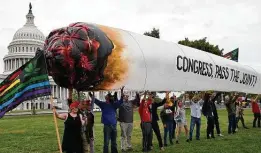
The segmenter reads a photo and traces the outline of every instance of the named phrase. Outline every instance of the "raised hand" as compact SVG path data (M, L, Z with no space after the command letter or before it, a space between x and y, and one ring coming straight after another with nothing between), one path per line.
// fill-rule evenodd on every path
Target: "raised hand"
M123 91L125 86L124 85L121 89L120 87L121 93L121 95L123 95Z
M92 98L93 98L94 92L88 92L89 96Z

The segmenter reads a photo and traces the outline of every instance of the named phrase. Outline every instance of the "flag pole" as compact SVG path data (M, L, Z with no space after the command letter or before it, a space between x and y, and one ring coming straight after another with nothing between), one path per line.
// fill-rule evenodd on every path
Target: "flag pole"
M57 139L58 142L59 152L62 153L62 149L61 144L59 132L57 121L56 115L55 114L55 110L56 112L55 108L51 109L53 110L53 115L55 127ZM44 55L44 50L42 50L39 48L37 48L36 54L37 52L37 51L42 53L43 54L46 68L47 75L48 73L47 64L45 54ZM51 106L54 106L53 98L52 93L50 97ZM49 79L49 76L48 77Z
M56 132L57 140L58 142L59 152L62 153L62 149L61 144L59 132L57 121L57 119L55 113L55 108L51 109L53 110L53 115L54 121ZM51 106L55 106L54 105L53 99L51 94L50 102L51 100Z

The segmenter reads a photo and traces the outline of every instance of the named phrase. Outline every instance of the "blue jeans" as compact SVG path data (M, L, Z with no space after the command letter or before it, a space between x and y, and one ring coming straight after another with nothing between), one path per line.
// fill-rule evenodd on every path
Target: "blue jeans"
M192 140L193 131L196 124L196 139L200 139L200 130L201 122L201 118L192 117L191 115L190 131L189 135L189 139Z
M232 114L228 116L229 123L228 128L228 132L229 134L234 133L235 133L237 123L236 125L236 115L234 114Z
M164 145L168 144L167 143L167 136L169 133L169 140L172 145L172 141L173 127L173 121L171 120L172 121L168 121L165 123L163 123L167 125L164 125Z
M117 146L116 137L117 139L117 132L116 125L104 125L104 130L103 128L104 136L104 142L103 153L109 153L108 146L109 146L109 142L111 139L111 153L118 153Z

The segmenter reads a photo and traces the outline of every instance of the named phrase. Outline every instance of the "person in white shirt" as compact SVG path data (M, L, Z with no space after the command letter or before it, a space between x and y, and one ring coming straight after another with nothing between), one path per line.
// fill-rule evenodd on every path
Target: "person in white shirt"
M185 96L183 96L183 100L178 102L178 107L175 115L175 119L177 124L178 130L176 134L176 144L179 144L179 137L182 129L184 126L186 138L188 138L188 129L187 125L186 114L184 106L183 102L184 104L185 100ZM185 140L188 142L189 142L189 139Z
M194 131L195 124L196 126L196 140L200 140L200 135L201 119L201 106L202 106L204 102L202 96L200 97L194 96L190 102L191 114L190 130L189 135L189 140L192 141L193 129Z

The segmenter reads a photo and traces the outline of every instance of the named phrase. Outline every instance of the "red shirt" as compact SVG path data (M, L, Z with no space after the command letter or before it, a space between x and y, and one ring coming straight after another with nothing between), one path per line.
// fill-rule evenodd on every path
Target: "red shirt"
M149 110L149 106L152 104L152 100L147 100L147 102L144 101L146 100L142 100L140 105L139 110L140 117L142 122L151 122L151 114Z
M252 112L255 113L260 113L260 109L258 103L256 102L252 102Z

